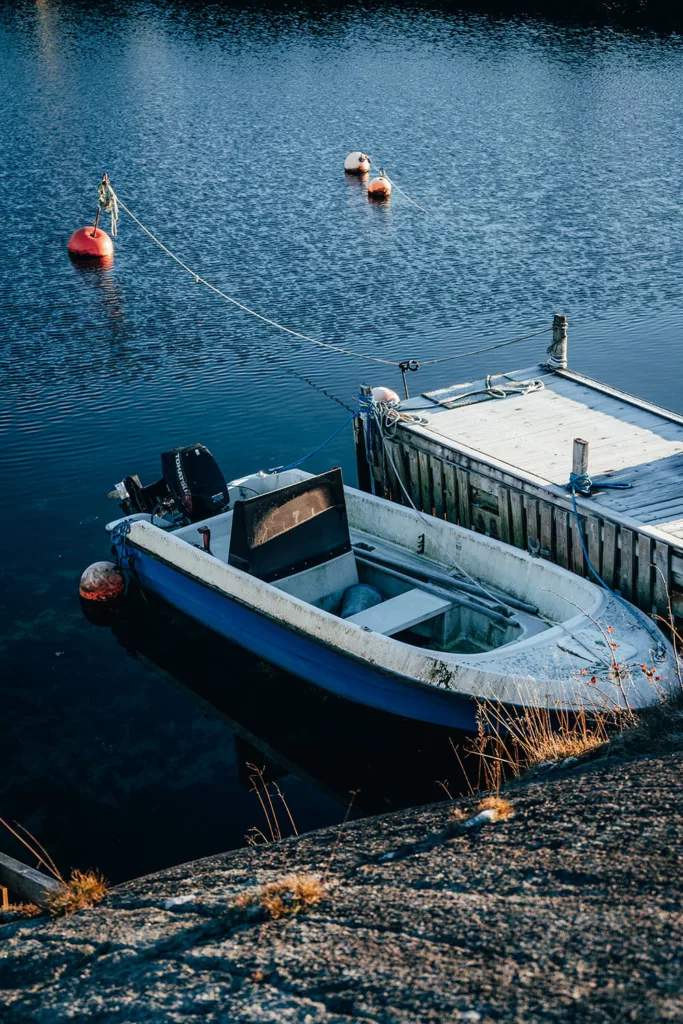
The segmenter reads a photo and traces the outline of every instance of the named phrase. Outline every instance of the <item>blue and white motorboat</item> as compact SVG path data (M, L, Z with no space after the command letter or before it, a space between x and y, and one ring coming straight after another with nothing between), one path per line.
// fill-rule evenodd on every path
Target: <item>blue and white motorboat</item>
M314 476L299 469L250 475L227 484L207 450L198 444L162 455L163 479L145 489L137 477L128 477L115 491L128 515L108 524L118 564L140 584L194 619L265 660L332 693L387 712L468 732L476 731L480 702L568 711L644 707L679 685L674 650L652 621L608 591L552 563L478 533L343 485L340 469Z

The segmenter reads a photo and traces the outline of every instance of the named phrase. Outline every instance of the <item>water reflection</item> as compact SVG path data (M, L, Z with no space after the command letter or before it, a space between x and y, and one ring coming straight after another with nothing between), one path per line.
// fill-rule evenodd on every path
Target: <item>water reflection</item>
M445 798L441 782L445 782L453 796L466 791L467 785L451 745L464 739L454 730L441 729L392 716L337 698L250 655L152 597L133 594L125 610L116 614L111 629L118 642L133 656L157 672L162 672L169 683L225 722L235 736L240 772L257 754L272 779L283 773L294 775L344 804L350 791L358 791L356 807L364 813L375 813Z

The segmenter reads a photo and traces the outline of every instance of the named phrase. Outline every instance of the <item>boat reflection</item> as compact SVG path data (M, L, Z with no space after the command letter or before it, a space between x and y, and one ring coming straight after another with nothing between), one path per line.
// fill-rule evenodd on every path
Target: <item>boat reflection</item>
M453 747L463 740L453 729L443 729L379 712L335 697L258 659L147 594L130 594L123 609L109 625L118 642L133 656L226 723L234 735L239 775L245 786L250 786L248 763L264 766L266 779L271 780L290 773L345 804L351 791L357 791L355 807L368 814L446 799L445 787L453 797L467 791L467 782Z

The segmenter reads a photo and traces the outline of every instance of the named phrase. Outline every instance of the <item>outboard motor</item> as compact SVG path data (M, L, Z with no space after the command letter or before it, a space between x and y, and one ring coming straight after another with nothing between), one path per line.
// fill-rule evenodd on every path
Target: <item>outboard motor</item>
M226 509L229 503L227 484L219 467L209 450L203 445L184 446L162 453L161 460L163 477L169 491L183 508L192 522L197 522L218 514Z
M226 511L229 507L228 487L216 460L205 446L198 444L171 449L161 454L162 479L144 487L137 475L126 477L109 496L120 499L122 512L127 515L137 512L145 512L155 515L174 518L194 523Z

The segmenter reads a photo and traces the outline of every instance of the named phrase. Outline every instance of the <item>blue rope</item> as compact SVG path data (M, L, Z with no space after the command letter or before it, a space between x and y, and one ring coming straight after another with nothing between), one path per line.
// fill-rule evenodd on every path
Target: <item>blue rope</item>
M358 412L354 412L344 422L341 426L315 449L302 457L286 465L278 466L267 471L271 474L280 473L295 468L311 458L319 452L335 438L341 433L344 428L358 416Z
M125 581L125 587L124 594L127 595L131 577L134 572L134 561L135 557L133 552L129 551L127 540L132 524L131 520L126 519L116 525L111 532L111 540L116 553L116 560L120 569L124 571Z
M575 491L582 495L587 497L591 496L593 488L601 489L610 489L623 490L632 488L632 484L627 482L593 481L589 474L575 474L571 472L569 483L565 485L565 489L573 493Z

